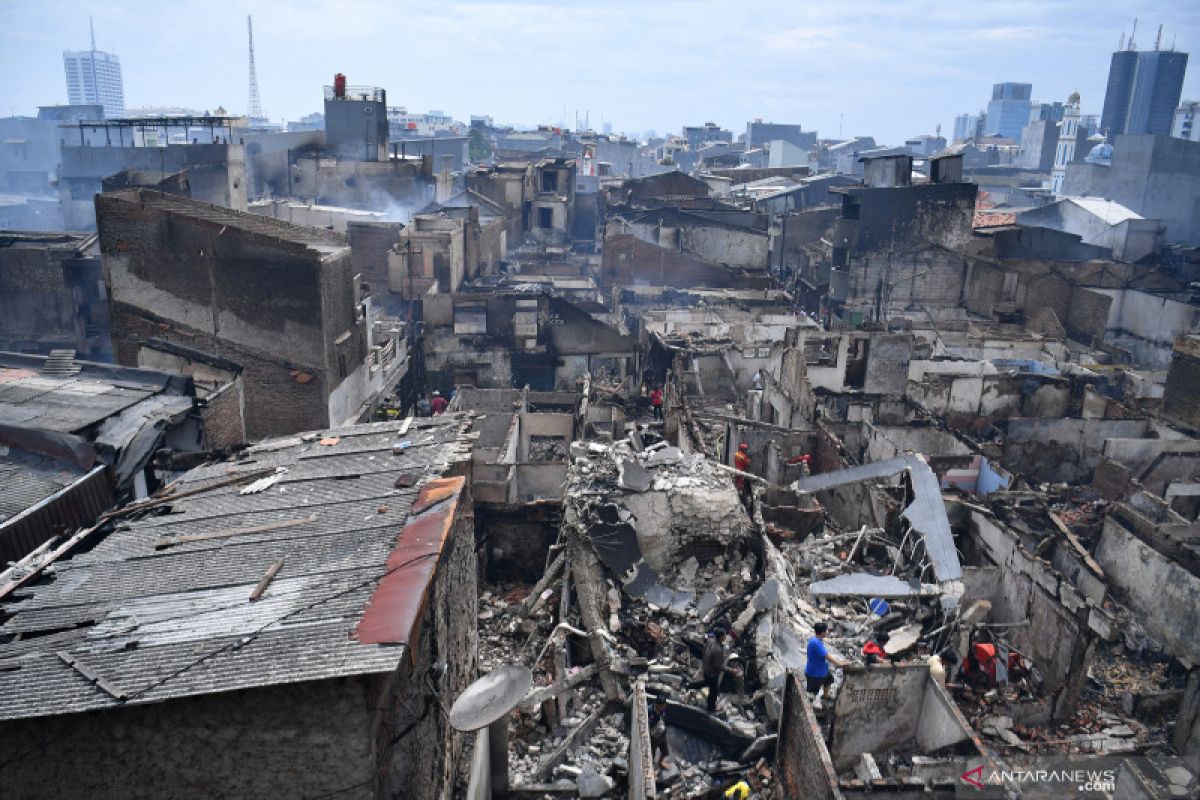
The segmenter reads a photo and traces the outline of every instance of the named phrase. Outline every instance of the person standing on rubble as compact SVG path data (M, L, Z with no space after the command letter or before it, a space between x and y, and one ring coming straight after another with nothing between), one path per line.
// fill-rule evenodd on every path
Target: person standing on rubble
M713 632L706 644L702 659L702 671L707 691L707 710L711 713L715 713L720 685L725 673L736 675L737 670L728 666L729 657L724 646L724 642L727 634L724 627L718 626Z
M653 416L655 420L663 420L663 401L664 399L662 387L657 386L650 392L650 400Z
M734 467L741 472L750 472L751 460L748 452L749 448L748 444L740 443L734 458ZM744 505L748 505L750 482L744 475L739 475L733 478L740 497Z
M849 662L829 653L824 641L829 628L825 622L819 622L814 625L814 634L807 642L807 656L805 670L807 692L815 696L817 708L823 694L827 694L826 690L834 685L834 678L829 668L830 663L838 667L847 667Z
M422 393L415 405L416 415L420 417L428 417L432 416L432 407L428 398Z
M657 762L659 766L665 769L669 764L669 750L666 726L667 703L663 697L656 697L651 701L648 711L648 720L651 731L650 735L652 751L657 752Z
M444 413L448 405L448 401L442 396L438 390L433 390L432 395L431 406L433 415L440 415Z

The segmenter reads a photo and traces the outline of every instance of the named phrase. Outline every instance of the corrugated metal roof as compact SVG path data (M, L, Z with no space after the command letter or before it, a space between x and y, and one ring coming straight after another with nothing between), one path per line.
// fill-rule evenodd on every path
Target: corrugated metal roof
M432 479L469 454L463 436L467 418L460 414L415 421L402 437L399 423L379 423L264 443L243 462L209 465L186 473L173 493L200 491L171 503L167 513L125 523L92 550L55 566L55 574L25 592L26 599L7 608L13 614L0 633L23 633L22 642L0 646L0 719L56 715L236 689L395 670L404 646L364 643L353 636L367 604L418 603L417 607L385 609L407 619L419 611L433 570L403 571L423 586L377 598L380 578L402 574L388 563L425 544L416 523L447 511L444 503L414 515L412 511L421 487L396 488L398 476L415 472ZM248 596L270 565L282 557L284 566L258 602ZM260 493L241 495L251 478L279 468L280 481ZM62 658L60 652L104 678L104 685L130 697L124 701L92 682ZM391 447L402 440L412 443L396 455Z

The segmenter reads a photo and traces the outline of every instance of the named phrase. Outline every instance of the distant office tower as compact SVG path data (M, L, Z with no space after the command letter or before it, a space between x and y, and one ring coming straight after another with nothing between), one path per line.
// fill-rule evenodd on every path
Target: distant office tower
M1184 101L1175 112L1171 133L1172 137L1185 139L1193 141L1200 141L1200 102L1192 101Z
M990 136L999 136L1020 142L1022 129L1030 121L1032 84L1007 82L993 85L992 98L988 105L984 134Z
M953 141L975 140L980 134L979 126L984 117L984 111L977 114L966 113L956 116L954 125Z
M1170 134L1173 117L1179 104L1188 58L1188 53L1157 49L1150 51L1137 51L1131 37L1128 46L1112 54L1110 70L1100 124L1101 132L1111 138L1123 134Z
M106 119L118 118L124 115L123 83L120 63L117 55L96 50L95 39L93 28L90 51L65 51L63 54L69 105L102 104Z

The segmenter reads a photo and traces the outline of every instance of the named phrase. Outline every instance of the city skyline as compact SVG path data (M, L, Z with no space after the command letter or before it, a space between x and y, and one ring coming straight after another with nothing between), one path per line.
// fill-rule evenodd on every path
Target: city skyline
M1082 93L1084 113L1100 113L1110 57L1137 14L1140 20L1139 45L1148 49L1158 22L1164 24L1164 44L1186 51L1200 46L1200 10L1182 2L1145 3L1136 8L1100 3L1017 4L1000 11L980 10L969 22L933 2L869 7L851 24L833 3L800 8L769 3L741 25L715 24L736 11L718 3L663 3L626 15L619 4L599 11L589 7L543 3L450 3L434 8L400 8L374 0L345 4L334 11L318 3L238 2L219 8L193 2L146 8L118 0L99 8L76 2L11 3L0 9L0 63L27 78L0 97L2 112L33 116L37 106L66 102L60 54L87 44L89 14L95 17L98 48L119 55L124 69L126 107L176 106L247 111L245 14L255 14L257 67L263 106L271 120L293 120L321 108L321 88L343 71L352 83L384 86L390 103L418 113L436 107L462 120L479 113L509 124L568 123L586 115L596 130L607 122L617 131L663 133L710 120L740 133L751 118L797 124L830 138L871 135L890 144L941 127L949 137L956 114L985 108L994 82L1032 82L1034 101L1063 101L1073 90ZM1193 69L1184 84L1183 99L1200 98L1200 78ZM1073 27L1083 9L1106 24ZM181 50L179 37L198 46Z

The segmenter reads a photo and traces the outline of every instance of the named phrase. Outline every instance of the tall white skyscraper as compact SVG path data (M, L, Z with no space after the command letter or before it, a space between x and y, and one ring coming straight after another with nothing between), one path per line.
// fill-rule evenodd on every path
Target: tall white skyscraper
M92 47L87 51L65 51L63 55L69 104L101 104L104 108L104 116L110 120L124 115L123 83L120 63L117 55L96 50L93 28L91 41Z

